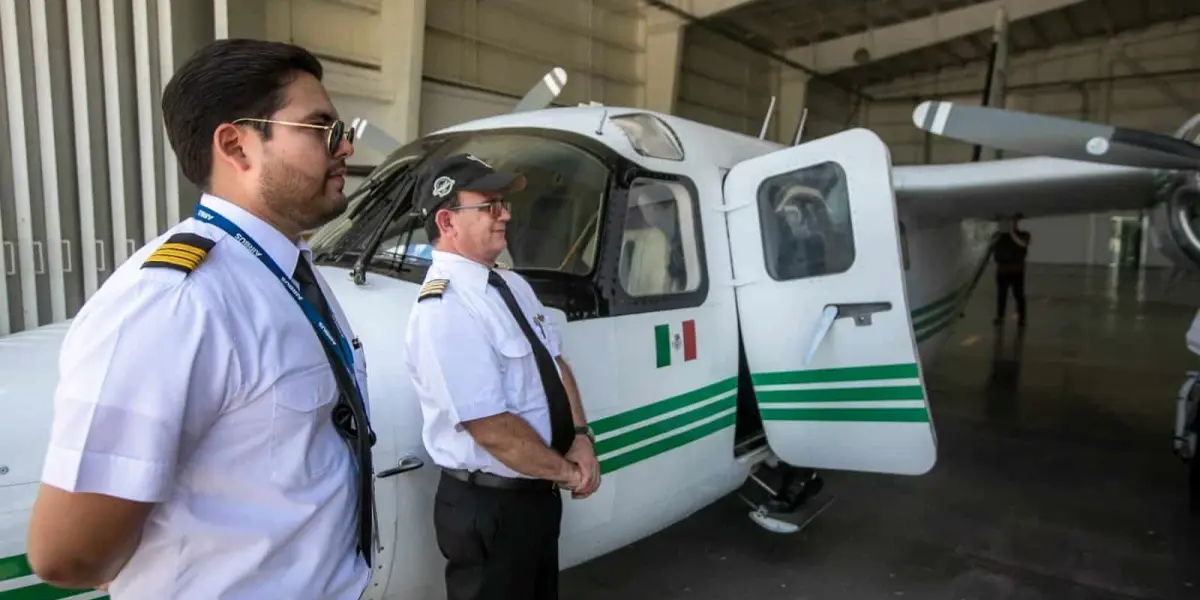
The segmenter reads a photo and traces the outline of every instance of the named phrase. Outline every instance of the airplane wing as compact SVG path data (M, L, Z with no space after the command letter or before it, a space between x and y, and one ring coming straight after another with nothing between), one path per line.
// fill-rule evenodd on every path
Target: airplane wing
M1165 181L1163 171L1047 157L1028 157L969 163L899 166L893 168L893 183L898 205L902 212L925 222L948 221L972 218L993 219L1020 212L1025 218L1091 212L1151 208L1158 198L1158 191Z
M1200 147L1187 140L1155 133L997 108L926 100L913 111L913 123L919 129L951 139L1028 155L1022 158L960 164L899 167L893 171L897 202L908 212L934 219L991 218L1019 213L1029 217L1156 207L1184 184L1184 173L1195 172L1200 165Z

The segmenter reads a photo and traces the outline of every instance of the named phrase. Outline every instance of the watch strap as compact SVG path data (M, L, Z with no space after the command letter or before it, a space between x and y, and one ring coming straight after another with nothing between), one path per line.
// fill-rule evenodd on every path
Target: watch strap
M585 426L577 426L573 429L576 436L580 435L584 435L588 437L590 441L595 442L595 437L593 432L590 426L583 425Z

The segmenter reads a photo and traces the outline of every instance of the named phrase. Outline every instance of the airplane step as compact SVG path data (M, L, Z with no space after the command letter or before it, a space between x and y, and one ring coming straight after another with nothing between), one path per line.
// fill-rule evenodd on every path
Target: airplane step
M800 531L832 504L837 496L823 497L815 501L823 487L823 479L812 469L800 469L788 466L780 462L773 466L764 464L749 476L749 481L766 492L766 497L757 501L752 499L745 493L739 491L738 497L752 509L749 516L755 524L772 533L790 534Z

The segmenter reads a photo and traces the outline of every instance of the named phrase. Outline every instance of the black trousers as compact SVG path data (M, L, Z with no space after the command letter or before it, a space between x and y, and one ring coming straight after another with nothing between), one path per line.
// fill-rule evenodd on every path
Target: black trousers
M557 600L559 571L558 550L562 510L560 491L522 491L491 488L462 482L443 473L436 493L434 515L436 536L440 551L447 560L445 575L448 600Z
M996 319L1002 319L1005 313L1007 296L1010 287L1016 302L1019 319L1024 322L1026 315L1025 282L1025 271L1008 271L1006 272L997 272L996 277L997 294L996 309Z

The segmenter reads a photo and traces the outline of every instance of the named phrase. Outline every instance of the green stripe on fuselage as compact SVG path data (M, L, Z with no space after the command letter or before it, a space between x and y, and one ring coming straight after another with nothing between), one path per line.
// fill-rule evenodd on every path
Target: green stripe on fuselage
M654 403L633 409L594 421L592 425L594 433L598 436L631 425L692 405L697 404L726 392L734 390L736 386L736 378L729 378L719 382Z
M892 365L864 366L766 373L756 373L751 377L755 386L824 383L914 378L919 375L916 363Z
M893 423L916 422L929 422L928 412L923 408L867 408L863 409L847 408L765 408L761 411L764 421L814 421L837 422L886 422Z
M924 400L924 394L920 385L903 386L854 387L846 388L813 388L785 390L755 390L760 404L831 402L899 401L910 400Z
M27 561L26 556L22 555L12 556L4 558L0 558L0 581L4 581L28 576L34 574Z
M33 585L0 592L0 600L59 600L89 593L95 590L73 590L54 587L44 583L38 583ZM106 595L97 600L107 599Z
M39 582L22 587L0 591L0 600L55 600L85 594L94 590L87 589L69 589L59 588ZM25 554L0 558L0 582L34 575L26 556Z
M704 424L622 454L612 457L599 460L602 473L609 473L645 460L703 438L734 425L736 420L736 414L730 414Z

